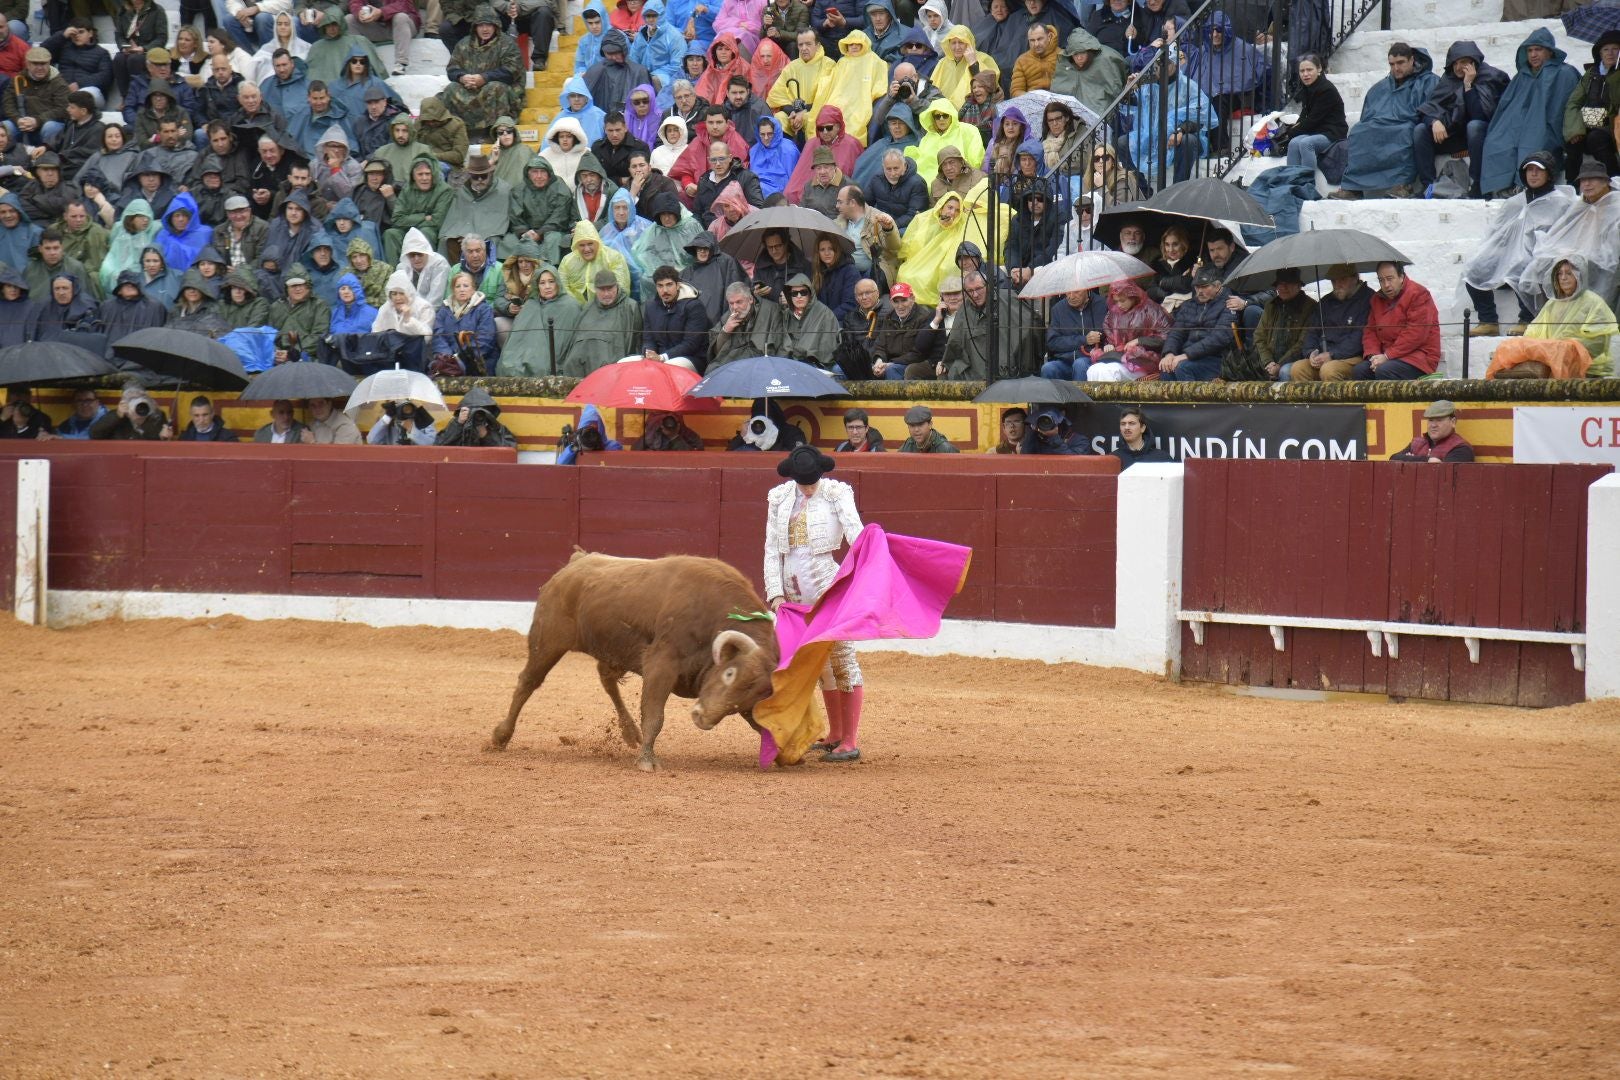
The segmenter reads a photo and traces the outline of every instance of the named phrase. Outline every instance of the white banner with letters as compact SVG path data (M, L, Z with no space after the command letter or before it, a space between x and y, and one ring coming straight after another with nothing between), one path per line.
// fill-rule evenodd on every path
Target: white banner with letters
M1593 406L1518 407L1514 408L1513 459L1516 463L1587 463L1620 465L1620 408Z

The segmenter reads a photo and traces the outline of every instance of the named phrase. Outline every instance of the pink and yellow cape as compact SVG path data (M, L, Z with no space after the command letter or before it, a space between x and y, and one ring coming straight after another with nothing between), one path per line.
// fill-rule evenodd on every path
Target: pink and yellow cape
M782 604L777 613L776 629L781 659L773 677L773 695L754 708L754 721L763 729L759 766L798 764L825 726L815 704L815 689L834 642L899 638L920 639L937 635L944 608L964 583L972 555L968 547L933 540L888 534L879 525L867 524L849 551L829 588L814 605Z

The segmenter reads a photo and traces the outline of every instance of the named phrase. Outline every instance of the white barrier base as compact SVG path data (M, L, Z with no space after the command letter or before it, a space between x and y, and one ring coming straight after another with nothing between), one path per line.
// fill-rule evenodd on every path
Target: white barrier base
M201 619L232 616L255 620L295 619L386 627L425 626L459 629L528 631L533 615L533 602L246 594L50 590L49 601L50 627L64 628L110 619ZM935 639L864 642L857 646L864 651L896 651L928 656L949 655L1127 667L1114 630L947 619Z

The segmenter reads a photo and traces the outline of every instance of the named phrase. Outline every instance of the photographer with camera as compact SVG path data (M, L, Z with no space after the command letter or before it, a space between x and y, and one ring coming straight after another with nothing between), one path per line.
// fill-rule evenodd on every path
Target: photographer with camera
M105 414L92 424L89 435L90 439L133 440L159 441L167 422L164 414L139 383L125 386L117 410Z
M500 408L488 391L480 387L474 387L462 399L454 416L435 440L436 445L496 447L517 447L517 440L514 434L497 420Z
M368 445L406 445L429 446L435 445L437 433L430 412L407 400L383 404L383 414L370 429L365 440Z
M580 412L578 429L564 425L556 457L556 465L575 465L586 452L620 451L624 449L623 445L609 437L599 411L595 405L586 405Z
M6 405L0 409L0 439L48 439L54 435L54 426L46 415L32 406L30 389L26 387L14 387L9 390Z

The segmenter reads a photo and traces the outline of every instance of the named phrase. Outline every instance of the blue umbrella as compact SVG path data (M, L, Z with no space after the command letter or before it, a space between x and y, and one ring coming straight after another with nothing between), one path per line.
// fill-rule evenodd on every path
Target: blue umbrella
M687 391L689 397L757 398L762 397L799 398L835 397L847 392L841 384L821 369L794 359L772 356L761 356L732 361L713 370L702 380Z
M1567 33L1576 39L1595 43L1605 32L1620 29L1620 0L1598 0L1598 3L1589 4L1564 13L1560 17Z

